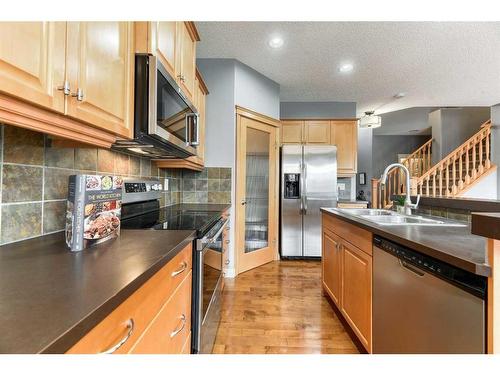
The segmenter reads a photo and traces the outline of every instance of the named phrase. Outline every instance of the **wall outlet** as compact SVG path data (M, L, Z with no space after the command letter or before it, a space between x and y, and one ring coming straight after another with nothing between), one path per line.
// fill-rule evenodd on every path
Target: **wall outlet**
M343 183L339 183L338 186L338 190L343 191L346 189L346 185Z

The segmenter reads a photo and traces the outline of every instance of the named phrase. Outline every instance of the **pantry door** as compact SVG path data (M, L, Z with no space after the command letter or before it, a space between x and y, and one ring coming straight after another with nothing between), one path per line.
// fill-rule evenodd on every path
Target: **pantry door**
M236 270L240 273L278 259L278 186L277 182L278 168L278 140L279 122L274 119L237 107L237 144L236 197Z

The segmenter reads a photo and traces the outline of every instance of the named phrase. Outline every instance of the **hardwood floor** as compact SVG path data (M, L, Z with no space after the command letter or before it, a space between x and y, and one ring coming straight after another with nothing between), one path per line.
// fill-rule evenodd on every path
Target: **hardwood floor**
M280 261L273 262L244 273L233 279L227 279L223 295L223 307L222 316L214 347L213 353L242 354L288 353L292 354L321 353L358 353L358 350L322 292L321 285L321 263L317 261Z

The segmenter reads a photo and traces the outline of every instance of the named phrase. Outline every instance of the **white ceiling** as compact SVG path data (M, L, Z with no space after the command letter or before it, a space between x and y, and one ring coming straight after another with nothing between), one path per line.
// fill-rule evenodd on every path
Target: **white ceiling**
M430 106L489 106L500 103L500 22L481 23L459 22L196 22L201 38L197 53L199 58L236 58L280 84L281 88L281 101L357 101L358 115L367 110L377 109L378 114L411 107ZM275 34L283 37L285 44L281 49L272 50L266 42ZM355 70L347 76L338 72L338 66L343 62L352 62ZM406 96L398 101L392 98L397 92L405 92Z

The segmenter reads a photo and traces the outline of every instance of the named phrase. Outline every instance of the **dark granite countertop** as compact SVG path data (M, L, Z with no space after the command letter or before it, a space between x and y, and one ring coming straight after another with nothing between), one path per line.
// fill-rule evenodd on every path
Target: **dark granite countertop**
M491 269L487 261L486 246L486 242L485 238L472 234L469 226L460 227L430 226L382 226L341 212L335 209L321 208L321 211L327 213L370 231L373 233L460 268L482 276L490 276Z
M484 213L472 212L472 219L471 228L472 233L478 235L493 239L500 240L500 213L496 212Z
M65 246L64 233L57 233L0 247L0 353L63 353L71 347L162 267L190 242L194 239L194 231L143 231L145 235L137 235L138 230L122 230L120 238L76 253L71 253Z

